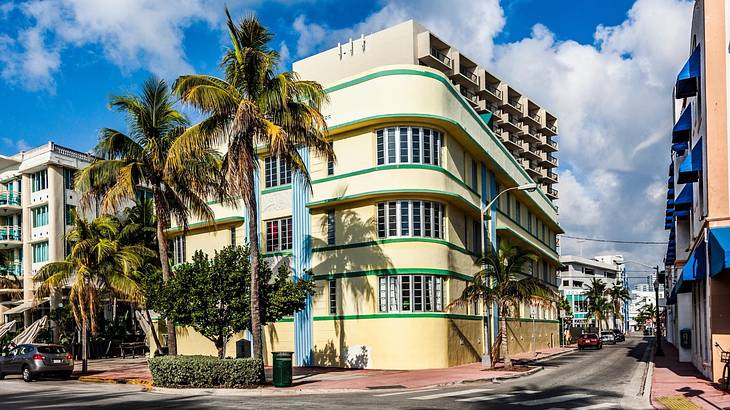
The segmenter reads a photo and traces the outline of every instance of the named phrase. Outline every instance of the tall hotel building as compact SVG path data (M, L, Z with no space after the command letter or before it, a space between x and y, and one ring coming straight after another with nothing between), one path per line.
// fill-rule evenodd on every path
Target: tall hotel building
M50 142L42 146L18 153L12 156L0 156L0 256L4 266L0 268L3 275L16 279L16 283L22 286L22 292L17 294L17 289L0 289L0 324L14 320L21 325L27 325L49 310L48 300L34 307L34 287L33 276L45 263L64 260L66 253L65 233L73 223L72 211L78 204L78 194L72 189L74 176L77 170L86 166L93 160L90 155L60 146Z
M676 45L686 49L687 60L678 75L673 95L675 123L672 134L671 161L669 168L666 218L665 227L669 232L669 245L666 256L667 340L679 348L679 361L690 362L706 376L717 382L722 376L723 364L716 343L730 351L730 219L730 187L728 109L728 82L730 75L728 52L730 5L727 0L707 1L697 0L694 4L691 32L686 45Z
M295 62L292 68L305 79L318 81L325 86L331 101L324 109L337 163L302 152L309 166L312 182L311 192L284 162L260 152L260 232L263 250L273 264L290 263L296 276L312 274L317 289L304 312L265 327L266 361L272 351L294 351L297 365L412 369L445 367L479 361L496 334L498 318L492 308L483 313L481 306L448 307L480 268L476 258L482 253L480 213L501 190L535 182L541 187L534 192L510 191L491 210L492 218L489 247L504 241L535 253L539 259L525 269L557 290L556 269L559 264L555 235L563 232L557 222L555 159L557 118L416 22L409 21ZM176 262L189 260L195 250L209 251L245 239L244 211L215 205L217 224L195 223L187 233L173 238ZM559 345L559 326L556 308L525 304L510 322L509 343L512 354ZM212 344L192 331L177 331L180 354L215 354ZM232 339L227 352L236 351Z

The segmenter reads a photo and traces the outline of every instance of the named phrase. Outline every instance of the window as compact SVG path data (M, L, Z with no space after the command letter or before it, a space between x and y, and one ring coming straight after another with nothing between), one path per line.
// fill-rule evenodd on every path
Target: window
M402 236L443 238L443 220L444 208L442 204L436 202L411 200L382 202L377 204L377 214L378 220L377 224L378 238L395 237Z
M376 149L377 165L404 163L419 163L435 165L440 165L440 154L442 134L438 131L429 128L411 127L400 126L376 130Z
M327 160L327 175L330 176L334 175L334 157L328 157ZM330 148L333 148L333 143L330 143Z
M474 159L471 162L471 186L472 190L476 192L478 189L478 172L477 163Z
M336 314L337 304L337 292L336 281L337 280L333 279L328 281L329 299L329 314L333 315Z
M264 162L265 174L265 187L267 188L290 184L292 181L292 175L290 163L287 160L276 157L270 156L265 158Z
M32 220L34 228L48 225L48 205L32 209Z
M48 242L37 243L32 245L33 259L33 263L39 263L48 261Z
M75 213L76 207L72 205L66 205L65 210L65 221L66 225L73 225L75 221L74 217Z
M472 251L476 254L481 254L482 250L482 233L480 229L481 222L478 220L473 220L473 236L474 240L473 241L475 245Z
M443 310L443 279L437 276L427 275L395 275L391 276L383 276L379 277L379 312L435 312Z
M528 209L527 214L527 230L530 234L532 231L532 216Z
M266 221L266 236L267 252L290 250L292 249L292 217Z
M231 227L230 230L230 236L231 246L235 247L236 245L237 247L236 232L236 227Z
M335 210L327 210L327 245L333 245L336 243L335 232Z
M47 170L42 170L31 174L31 180L32 192L35 192L47 189L48 187L48 183Z
M521 208L522 206L520 202L516 202L516 206L515 209L516 213L515 218L516 222L520 225L522 224L521 213Z
M173 239L173 264L176 265L180 264L185 263L186 259L186 238L183 234Z
M578 288L582 288L583 286L583 282L581 281L575 281L574 279L573 283L573 287Z
M76 170L68 168L64 168L63 171L64 185L65 189L71 190L74 189L74 181L76 173Z
M584 268L583 272L587 275L594 275L595 273L594 269L590 268Z
M563 280L562 282L562 286L567 287L571 286L570 285L570 281L568 280Z
M588 308L587 307L587 300L576 300L574 303L574 311L577 312L587 312Z

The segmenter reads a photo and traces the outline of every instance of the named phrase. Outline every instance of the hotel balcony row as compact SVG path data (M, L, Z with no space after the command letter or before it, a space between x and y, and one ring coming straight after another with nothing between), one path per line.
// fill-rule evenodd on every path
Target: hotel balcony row
M13 191L0 191L0 214L5 215L16 213L21 211L21 193Z
M0 249L11 249L23 246L22 245L21 226L0 226Z
M494 111L486 107L495 106L514 117L516 121L527 125L549 137L557 135L558 131L557 118L525 96L487 71L472 60L431 33L427 31L418 34L417 43L417 54L418 60L421 64L438 70L446 74L477 111Z

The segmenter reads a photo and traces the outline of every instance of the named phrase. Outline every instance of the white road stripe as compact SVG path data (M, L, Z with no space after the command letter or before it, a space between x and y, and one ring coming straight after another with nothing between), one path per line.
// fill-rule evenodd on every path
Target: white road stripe
M514 397L514 394L494 394L496 395L481 396L468 398L464 399L459 399L455 401L462 402L475 402L495 400L498 399Z
M446 397L451 397L476 393L480 393L490 391L493 389L469 389L471 390L466 390L444 393L430 395L410 398L410 399L421 400L428 400Z
M588 406L580 407L573 409L574 410L592 410L597 409L616 408L620 408L620 405L615 403L599 403L601 404L597 404ZM565 410L567 409L563 408L553 407L546 410Z
M570 394L547 398L518 402L510 403L513 404L528 406L534 406L555 403L563 402L575 399L579 399L583 398L594 397L593 395L580 393L576 393L574 394Z
M374 395L374 397L383 397L399 395L406 394L411 394L411 393L415 394L429 392L439 390L436 388L431 388L433 389L416 390L402 391L391 393L382 394Z

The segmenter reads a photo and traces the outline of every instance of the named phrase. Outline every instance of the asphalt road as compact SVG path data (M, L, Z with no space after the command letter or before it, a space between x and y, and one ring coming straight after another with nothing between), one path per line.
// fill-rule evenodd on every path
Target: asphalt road
M346 408L375 408L441 409L445 408L532 409L650 409L647 395L641 395L647 365L645 352L651 339L628 338L626 342L595 351L578 351L542 362L545 369L531 376L499 383L475 383L444 387L413 390L375 390L371 392L321 395L298 395L267 397L254 396L234 397L211 394L199 395L142 392L138 386L81 383L76 381L62 381L42 380L27 384L15 376L0 381L0 409L48 408L62 409L105 408L128 409L167 408L171 409L226 408L248 409L295 408L339 409Z

